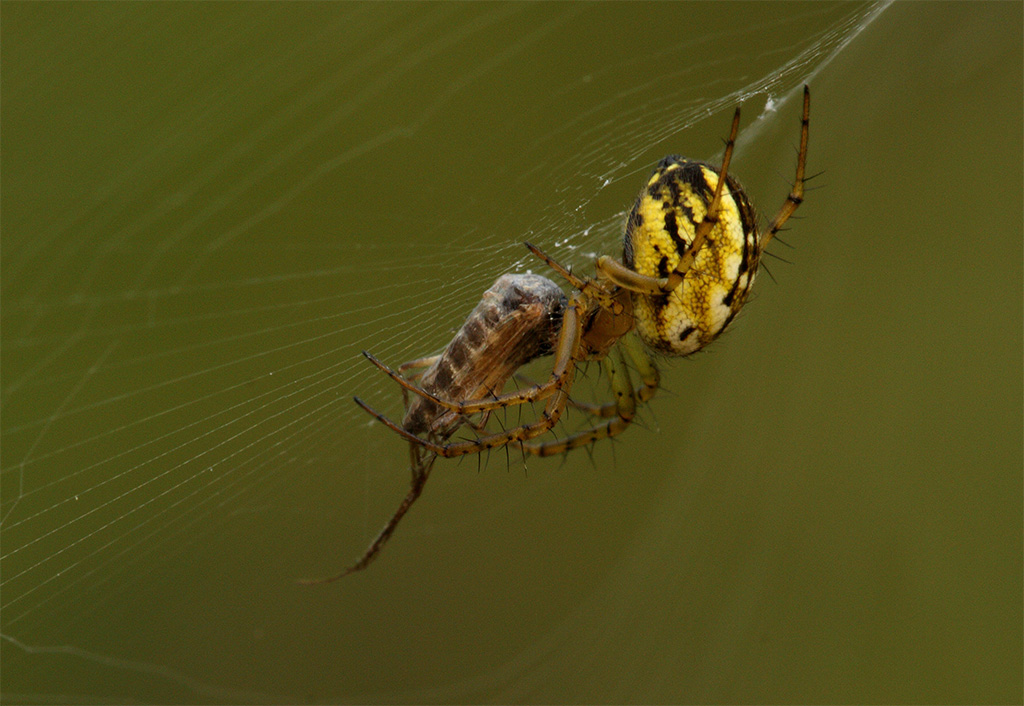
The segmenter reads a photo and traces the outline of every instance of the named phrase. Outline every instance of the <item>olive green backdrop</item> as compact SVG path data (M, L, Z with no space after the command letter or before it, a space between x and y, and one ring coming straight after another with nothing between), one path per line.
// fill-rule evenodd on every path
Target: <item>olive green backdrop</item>
M2 536L0 540L0 693L5 703L123 702L1018 703L1022 700L1022 11L1020 3L820 4L48 4L2 3ZM298 587L295 578L333 573L361 551L405 492L407 454L400 441L354 408L353 393L399 414L401 395L357 355L365 347L393 364L437 350L499 273L534 268L519 243L528 238L582 268L596 252L618 254L622 214L656 161L669 152L713 159L738 101L745 113L734 169L766 217L783 201L796 157L799 85L812 84L810 172L821 172L777 254L736 326L706 354L665 365L665 389L621 440L563 458L524 462L513 454L439 464L424 496L371 570L327 587Z

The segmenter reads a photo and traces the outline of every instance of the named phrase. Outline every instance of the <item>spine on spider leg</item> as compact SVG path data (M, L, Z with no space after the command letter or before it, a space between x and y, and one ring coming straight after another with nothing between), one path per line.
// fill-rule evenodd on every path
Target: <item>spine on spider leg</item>
M485 399L502 392L507 382L519 367L538 357L550 354L556 345L567 298L558 285L540 275L503 275L487 291L445 350L420 377L419 387L443 399L452 400ZM416 395L411 400L403 420L403 428L414 434L428 433L436 437L449 437L464 422L454 412L444 409L427 399Z

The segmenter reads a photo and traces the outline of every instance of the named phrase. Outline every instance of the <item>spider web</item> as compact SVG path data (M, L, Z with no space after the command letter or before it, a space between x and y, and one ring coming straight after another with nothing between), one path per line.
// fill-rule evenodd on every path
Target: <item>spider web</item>
M784 197L798 120L796 96L885 6L810 6L780 14L759 7L745 23L729 12L703 30L615 48L609 36L592 60L566 61L597 9L584 7L446 6L386 8L359 5L305 10L276 40L280 13L79 9L78 20L118 34L133 26L133 38L117 60L111 39L67 44L53 61L18 61L29 44L60 47L62 28L46 34L44 9L6 11L5 34L21 31L16 48L5 35L5 144L3 264L2 599L4 692L23 701L292 699L304 691L294 682L216 676L203 661L165 646L222 643L198 629L206 605L223 612L234 598L258 609L295 600L291 579L332 571L358 552L404 493L403 449L350 402L354 393L400 415L401 395L358 355L365 348L393 365L441 349L485 289L503 272L543 271L520 244L527 239L586 272L595 254L616 254L626 207L658 157L678 151L714 160L734 105L745 107L735 167L768 212ZM23 148L15 142L34 101L48 101L27 87L53 85L83 113L39 126L58 149L71 149L90 131L86 154L49 182L30 158L47 153L41 139ZM123 114L102 109L104 66L93 80L60 67L98 56L130 64ZM200 31L198 60L159 38L168 20L174 32ZM234 561L277 587L252 595L228 569ZM184 642L174 624L182 611L196 611ZM165 82L156 94L142 85L155 77ZM512 492L505 508L529 500ZM295 628L313 630L315 615Z

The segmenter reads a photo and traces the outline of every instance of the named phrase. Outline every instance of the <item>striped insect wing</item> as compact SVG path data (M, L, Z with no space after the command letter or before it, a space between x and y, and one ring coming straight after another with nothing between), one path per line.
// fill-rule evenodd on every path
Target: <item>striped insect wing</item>
M421 388L445 400L462 401L487 399L501 393L507 382L519 367L538 357L550 354L556 344L567 299L559 286L545 277L530 274L502 275L484 295L445 350L425 372L418 383ZM410 402L402 426L412 434L428 433L441 437L449 436L463 422L454 412L441 408L434 401L416 395Z

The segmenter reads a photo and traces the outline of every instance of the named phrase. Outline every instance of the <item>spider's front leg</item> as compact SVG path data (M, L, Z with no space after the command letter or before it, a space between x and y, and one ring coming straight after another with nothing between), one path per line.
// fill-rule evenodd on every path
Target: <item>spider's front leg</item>
M790 194L768 228L760 244L762 251L786 222L803 202L806 164L809 134L809 121L810 99L809 87L805 85L803 95L803 106L801 122L801 134L796 173Z
M424 444L443 442L463 424L467 424L480 434L489 412L509 406L546 399L557 390L552 382L501 395L507 382L517 369L533 359L553 352L560 344L566 299L558 285L538 275L504 275L490 288L442 354L428 360L431 365L421 373L417 384L365 352L366 357L402 387L404 394L412 393L401 425L395 424L357 399L358 403L391 428L402 428L404 437L414 436ZM482 419L470 419L470 415L482 415Z
M532 401L536 399L548 399L539 420L506 431L465 441L445 443L419 437L395 423L356 397L356 403L386 426L410 442L441 456L451 457L474 453L531 439L544 433L557 422L565 408L574 377L582 334L582 323L586 308L586 299L577 292L570 300L562 318L555 355L555 360L550 379L532 390L517 392L495 398L494 402L501 403L504 399L519 398L523 401ZM484 403L473 403L473 408Z

